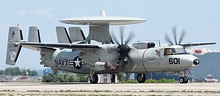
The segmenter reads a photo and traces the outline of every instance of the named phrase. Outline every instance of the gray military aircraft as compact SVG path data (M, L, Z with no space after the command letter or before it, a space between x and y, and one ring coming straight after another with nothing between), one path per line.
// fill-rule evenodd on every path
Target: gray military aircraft
M51 67L54 71L58 70L85 74L89 74L89 79L91 83L98 83L98 78L97 74L112 74L120 72L131 73L138 73L137 78L138 83L144 83L146 79L145 73L150 72L172 72L179 73L181 77L179 80L180 83L188 83L187 72L193 67L197 66L199 63L199 59L196 57L187 53L184 47L199 45L216 44L214 43L207 43L185 44L181 43L184 36L183 32L180 39L178 43L176 39L176 33L174 29L175 44L166 35L166 40L171 44L168 46L161 46L155 47L155 42L138 42L128 45L134 36L132 32L124 42L124 32L122 27L120 30L120 43L116 38L114 34L109 34L109 25L115 25L132 24L144 22L145 20L140 18L118 17L114 17L106 16L104 11L102 11L101 16L65 19L61 20L62 23L72 24L89 25L90 29L89 35L86 39L80 27L69 27L69 35L65 27L60 26L56 27L58 43L42 43L40 37L39 29L33 26L29 28L29 32L28 41L23 40L22 29L18 26L9 28L8 43L6 60L6 64L15 65L16 62L21 49L23 47L38 51L40 52L41 60L40 64L41 64L47 67ZM101 44L91 44L90 40L94 40L103 43Z

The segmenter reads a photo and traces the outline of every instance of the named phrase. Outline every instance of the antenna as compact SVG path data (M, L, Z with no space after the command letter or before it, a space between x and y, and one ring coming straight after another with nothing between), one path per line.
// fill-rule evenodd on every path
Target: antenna
M105 10L102 9L100 15L101 16L103 17L107 15L106 14Z

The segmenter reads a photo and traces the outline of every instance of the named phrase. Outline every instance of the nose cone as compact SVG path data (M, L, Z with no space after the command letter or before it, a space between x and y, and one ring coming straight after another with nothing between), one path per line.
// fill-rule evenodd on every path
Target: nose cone
M200 62L198 58L192 55L183 55L180 57L182 61L181 60L182 65L185 64L187 68L188 67L189 68L190 67L194 67L198 66Z
M199 59L194 59L193 62L194 65L198 65L200 63Z

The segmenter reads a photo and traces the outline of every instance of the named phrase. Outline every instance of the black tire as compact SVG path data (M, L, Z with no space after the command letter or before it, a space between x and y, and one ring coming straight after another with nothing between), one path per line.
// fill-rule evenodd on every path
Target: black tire
M144 83L146 81L146 77L144 73L140 73L137 75L137 79L138 83Z
M184 82L184 83L188 83L188 79L186 78Z
M181 84L184 83L188 83L188 79L183 77L182 76L179 80L179 84L180 82Z
M95 74L91 77L93 78L90 78L90 83L93 84L97 84L98 82L98 78L97 74Z
M182 83L180 84L184 83L185 79L182 77L179 78L179 83Z

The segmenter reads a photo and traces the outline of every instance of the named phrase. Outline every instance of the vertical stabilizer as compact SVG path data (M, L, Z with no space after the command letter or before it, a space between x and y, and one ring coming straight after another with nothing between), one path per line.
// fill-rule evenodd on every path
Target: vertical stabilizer
M72 42L82 41L86 41L84 40L86 39L83 32L80 27L69 27L69 31L70 37Z
M40 43L41 42L40 33L38 27L34 26L30 26L32 27L29 27L29 31L28 42L39 42Z
M16 65L15 64L18 58L19 54L21 50L21 45L20 47L19 42L23 40L23 37L21 28L17 26L18 27L10 27L9 29L8 40L7 49L6 64L12 65Z
M56 28L57 36L58 43L72 43L68 33L65 27L61 26L57 26Z

